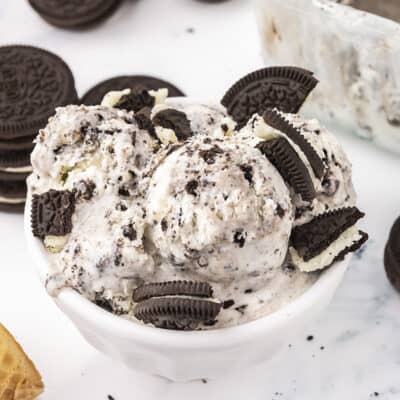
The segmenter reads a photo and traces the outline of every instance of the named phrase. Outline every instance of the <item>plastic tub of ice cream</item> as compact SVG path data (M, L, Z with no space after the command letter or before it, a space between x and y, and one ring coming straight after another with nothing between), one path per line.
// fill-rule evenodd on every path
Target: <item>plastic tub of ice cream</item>
M116 360L120 360L129 367L149 374L162 376L175 381L186 381L205 378L216 378L229 372L268 361L295 336L304 334L304 327L328 305L334 293L342 280L348 264L348 257L343 261L337 262L321 273L306 287L305 291L267 315L239 325L209 330L185 332L159 329L108 312L97 306L73 289L64 287L53 298L61 310L69 317L86 340L98 350ZM51 269L50 255L45 249L41 240L34 237L31 228L31 198L29 194L26 206L25 221L25 232L31 254L41 281L45 283ZM199 102L192 99L171 99L169 104L175 105L210 104L210 102Z
M400 152L400 3L396 0L255 0L257 18L259 24L263 54L267 64L293 64L307 68L314 72L321 82L317 89L313 92L303 110L303 114L315 116L327 124L358 135L392 151Z

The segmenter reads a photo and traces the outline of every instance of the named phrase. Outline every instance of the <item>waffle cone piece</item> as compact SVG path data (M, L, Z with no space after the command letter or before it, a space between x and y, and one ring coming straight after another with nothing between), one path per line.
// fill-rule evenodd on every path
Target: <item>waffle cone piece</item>
M43 392L44 386L40 375L32 362L25 353L23 349L0 322L0 400L33 400Z

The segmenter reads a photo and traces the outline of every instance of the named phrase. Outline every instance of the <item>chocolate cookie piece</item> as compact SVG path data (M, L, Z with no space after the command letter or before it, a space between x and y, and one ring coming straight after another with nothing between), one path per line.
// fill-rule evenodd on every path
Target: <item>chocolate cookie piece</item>
M181 90L172 84L164 80L149 76L137 75L132 75L128 76L120 76L113 78L111 78L101 82L89 90L81 99L82 104L89 105L99 105L107 92L122 90L129 88L133 90L156 90L164 88L168 89L170 97L178 97L185 96Z
M28 0L33 9L47 22L55 26L63 28L72 28L85 26L103 19L111 15L120 3L120 0Z
M134 309L134 314L136 318L147 324L150 323L157 327L165 329L184 330L192 330L197 328L201 323L208 324L213 323L222 308L222 303L211 299L213 293L211 285L205 282L175 281L152 283L144 285L136 289L133 294L133 300L138 303Z
M243 127L254 113L261 115L268 109L275 108L288 113L297 113L312 90L314 89L318 82L311 72L297 67L278 66L266 68L250 73L241 79L227 91L221 102L227 109L228 113L237 123L239 128Z
M121 98L114 107L116 108L123 109L129 111L139 112L140 110L154 107L155 103L155 98L149 94L147 90L141 90L133 89L130 94L122 96Z
M292 232L290 239L290 244L304 261L308 261L320 254L331 244L341 236L341 234L356 224L365 214L360 211L355 207L349 207L327 212L318 216L308 223L295 227ZM361 236L360 246L366 241L364 232ZM343 258L343 252L336 254L336 258ZM356 247L352 247L349 251L355 251Z
M325 165L320 157L313 147L302 134L300 130L296 128L292 125L277 111L273 109L269 109L264 112L263 117L264 121L270 126L278 130L283 133L297 145L303 152L309 161L312 168L316 176L320 179L322 179L324 175L326 170Z
M287 183L293 188L294 192L300 195L304 201L311 202L316 196L315 190L309 171L297 153L285 138L281 137L267 141L263 141L256 146L269 160L277 169Z
M46 235L59 236L64 236L72 231L72 218L75 208L75 197L73 193L69 191L61 191L51 190L40 195L33 195L31 213L31 227L34 236L43 239Z
M385 248L384 255L384 264L386 273L389 280L394 287L400 292L400 216L392 226L390 234Z
M168 109L160 111L156 114L152 120L154 126L160 126L164 128L173 130L176 136L179 141L183 141L187 139L193 135L191 128L190 123L185 113L174 109Z
M38 131L46 125L48 118L54 114L56 107L63 106L77 101L77 94L75 89L73 76L69 68L61 58L47 51L35 47L25 46L2 46L0 50L0 140L4 141L22 138L31 138L36 135Z
M25 181L20 179L12 180L8 178L3 180L0 172L0 211L13 212L22 212L24 208L27 189Z

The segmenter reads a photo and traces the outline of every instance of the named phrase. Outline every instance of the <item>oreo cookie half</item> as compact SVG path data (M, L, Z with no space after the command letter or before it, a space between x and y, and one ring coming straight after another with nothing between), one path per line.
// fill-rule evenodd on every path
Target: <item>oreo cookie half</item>
M61 58L47 51L35 47L25 46L2 46L0 50L0 141L12 140L24 137L29 139L36 135L38 131L46 125L49 117L53 115L57 107L77 102L77 97L73 76L69 68Z
M320 179L322 179L325 173L325 165L320 157L313 147L302 134L300 130L296 128L292 125L281 115L277 111L273 109L269 109L264 112L263 116L264 122L273 128L278 130L283 133L297 145L303 152L309 161L312 168L316 176Z
M164 80L149 76L137 75L132 75L128 76L120 76L113 78L111 78L101 82L89 90L81 99L82 104L89 105L99 105L107 92L114 91L120 91L129 88L134 91L141 90L156 90L164 88L168 89L169 95L171 97L178 97L185 96L181 90L174 85Z
M81 0L77 1L65 0L28 0L33 9L47 22L58 27L69 28L81 27L98 21L112 14L112 13L120 3L120 0Z
M222 307L222 303L212 299L213 292L211 286L205 282L175 281L170 282L150 283L137 288L133 294L133 299L137 304L134 309L134 314L136 318L142 321L146 324L152 324L157 327L165 329L182 330L194 330L202 323L206 324L214 322Z
M326 268L336 261L341 260L349 253L357 250L369 239L367 234L357 229L356 224L365 214L360 211L355 207L349 207L327 212L318 216L311 221L303 225L295 227L292 232L290 239L290 252L293 264L297 266L301 271L309 272Z
M159 126L163 128L173 130L176 136L179 141L183 141L187 139L193 135L191 128L190 123L185 113L175 109L167 109L159 112L153 117L152 121L155 126Z
M318 82L311 72L297 67L278 66L266 68L250 73L241 79L228 90L221 102L227 109L228 113L237 123L239 128L243 127L254 113L261 115L266 110L272 108L277 108L282 111L289 113L297 113L312 90L314 89Z
M385 248L384 257L384 263L386 274L389 280L394 287L400 292L400 216L392 226L390 234Z
M26 197L27 189L25 181L19 177L15 180L10 179L10 177L0 173L0 211L15 212L22 212L24 207Z
M61 191L51 190L40 195L33 195L31 213L31 227L34 236L43 239L47 236L64 236L72 231L72 218L75 208L75 195L70 191Z
M258 144L257 147L269 160L277 169L285 181L291 186L295 193L299 194L304 201L311 202L316 196L315 190L309 171L297 153L286 139L282 137L266 141L264 141Z

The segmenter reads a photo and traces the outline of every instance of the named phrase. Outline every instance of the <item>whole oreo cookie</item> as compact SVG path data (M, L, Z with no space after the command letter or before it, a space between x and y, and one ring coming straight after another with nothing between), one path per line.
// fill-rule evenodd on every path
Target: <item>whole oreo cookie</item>
M297 67L278 66L266 68L256 71L245 76L229 89L223 98L221 102L227 109L228 113L237 123L239 128L243 127L248 121L251 116L257 112L260 116L268 109L275 108L288 113L297 113L312 90L314 89L318 82L311 72Z
M129 88L134 90L156 90L164 88L168 89L170 97L178 97L185 96L181 90L172 84L164 80L149 76L137 75L131 75L129 76L120 76L113 78L111 78L101 82L89 90L81 99L81 103L87 105L96 105L100 104L105 94L111 91L123 90Z
M311 202L316 196L315 190L309 171L297 153L286 139L282 137L262 142L257 145L257 147L269 160L277 169L283 178L293 189L295 193L300 194L304 201Z
M112 13L120 3L120 0L28 0L33 9L46 21L55 26L65 28L70 28L81 27L98 21L112 14Z
M389 280L394 287L400 292L400 216L392 226L390 234L385 248L384 257L384 264L386 273Z
M210 284L203 282L177 281L171 281L167 282L152 283L144 285L136 289L133 294L133 299L137 304L134 309L134 314L136 318L147 324L150 323L157 327L165 329L184 330L192 330L197 328L201 323L208 324L214 322L222 307L222 303L218 301L211 299L213 292Z
M63 106L77 101L77 94L75 88L73 76L69 68L61 58L47 51L38 48L26 46L2 46L0 50L0 140L4 141L22 138L31 138L37 134L38 130L45 126L49 117L54 114L56 107Z

